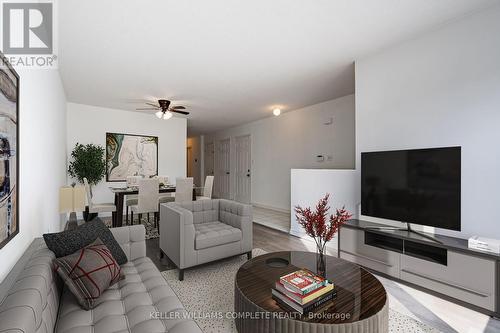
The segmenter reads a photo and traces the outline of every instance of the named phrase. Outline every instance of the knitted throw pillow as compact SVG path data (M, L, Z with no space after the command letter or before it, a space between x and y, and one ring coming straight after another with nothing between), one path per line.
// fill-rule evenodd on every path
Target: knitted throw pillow
M57 271L82 307L87 310L94 308L97 300L107 288L120 280L121 272L120 266L114 258L107 246L98 238L91 244L81 249L74 253L64 257L54 259Z
M117 262L121 265L127 262L127 257L109 229L98 217L97 219L87 222L75 229L63 231L58 233L52 233L44 234L43 237L48 248L55 254L56 258L70 255L95 241L99 237L105 245L106 245L113 255Z

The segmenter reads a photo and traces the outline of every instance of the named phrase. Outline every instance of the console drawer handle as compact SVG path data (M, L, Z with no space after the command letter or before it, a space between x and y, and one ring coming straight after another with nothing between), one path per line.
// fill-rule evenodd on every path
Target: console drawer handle
M340 251L345 253L351 255L358 257L374 262L385 265L385 266L389 267L393 267L393 265L387 263L382 261L365 256L349 252L350 251L341 250Z
M433 281L438 283L447 285L454 288L470 293L486 298L491 296L491 294L486 294L466 287L443 281L444 280L439 280L435 278L411 271L404 269L400 271L413 275Z

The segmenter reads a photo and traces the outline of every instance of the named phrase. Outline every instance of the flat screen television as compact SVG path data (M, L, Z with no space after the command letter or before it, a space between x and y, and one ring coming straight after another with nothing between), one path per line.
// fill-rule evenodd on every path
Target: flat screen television
M439 148L390 151L366 152L361 154L361 211L362 215L459 231L461 230L461 147Z

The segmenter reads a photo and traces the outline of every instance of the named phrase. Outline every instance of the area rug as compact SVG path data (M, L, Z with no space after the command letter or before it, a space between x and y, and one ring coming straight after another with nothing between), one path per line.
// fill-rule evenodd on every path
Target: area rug
M159 236L159 234L154 222L153 214L152 213L148 222L147 216L145 217L143 216L141 221L144 226L145 226L146 232L146 239L151 239L160 237ZM101 220L109 227L113 226L112 225L112 221L111 217L102 217ZM138 221L136 217L133 224L138 224ZM126 226L126 222L125 218L123 222ZM130 224L130 219L129 222Z
M234 278L239 267L247 261L246 255L242 255L191 269L185 270L184 281L178 281L178 273L176 269L162 272L164 277L184 305L187 311L192 314L228 313L234 310ZM437 333L439 331L423 323L404 314L398 312L389 306L389 332L398 333ZM232 333L236 332L234 321L230 319L217 319L204 318L200 315L196 315L194 319L200 327L204 333L221 333L225 332ZM253 257L267 253L263 249L253 249Z

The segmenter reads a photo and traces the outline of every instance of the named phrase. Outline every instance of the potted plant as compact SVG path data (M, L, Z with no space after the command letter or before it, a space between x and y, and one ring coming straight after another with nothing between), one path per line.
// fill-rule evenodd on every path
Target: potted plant
M99 145L89 144L84 145L77 143L71 154L71 159L68 170L68 174L82 184L84 183L83 179L86 178L91 188L91 194L92 192L92 186L97 185L102 180L105 175L106 170L105 151L103 147ZM89 214L88 207L84 213L85 222L91 220L97 216L97 214Z
M298 223L303 227L307 235L313 238L316 244L318 256L317 267L318 274L324 276L326 272L326 268L324 262L324 256L326 245L335 235L343 224L353 216L343 207L340 209L336 209L335 215L331 214L329 218L328 217L329 205L328 207L329 194L327 194L317 203L314 213L310 207L304 208L297 206L294 208Z

